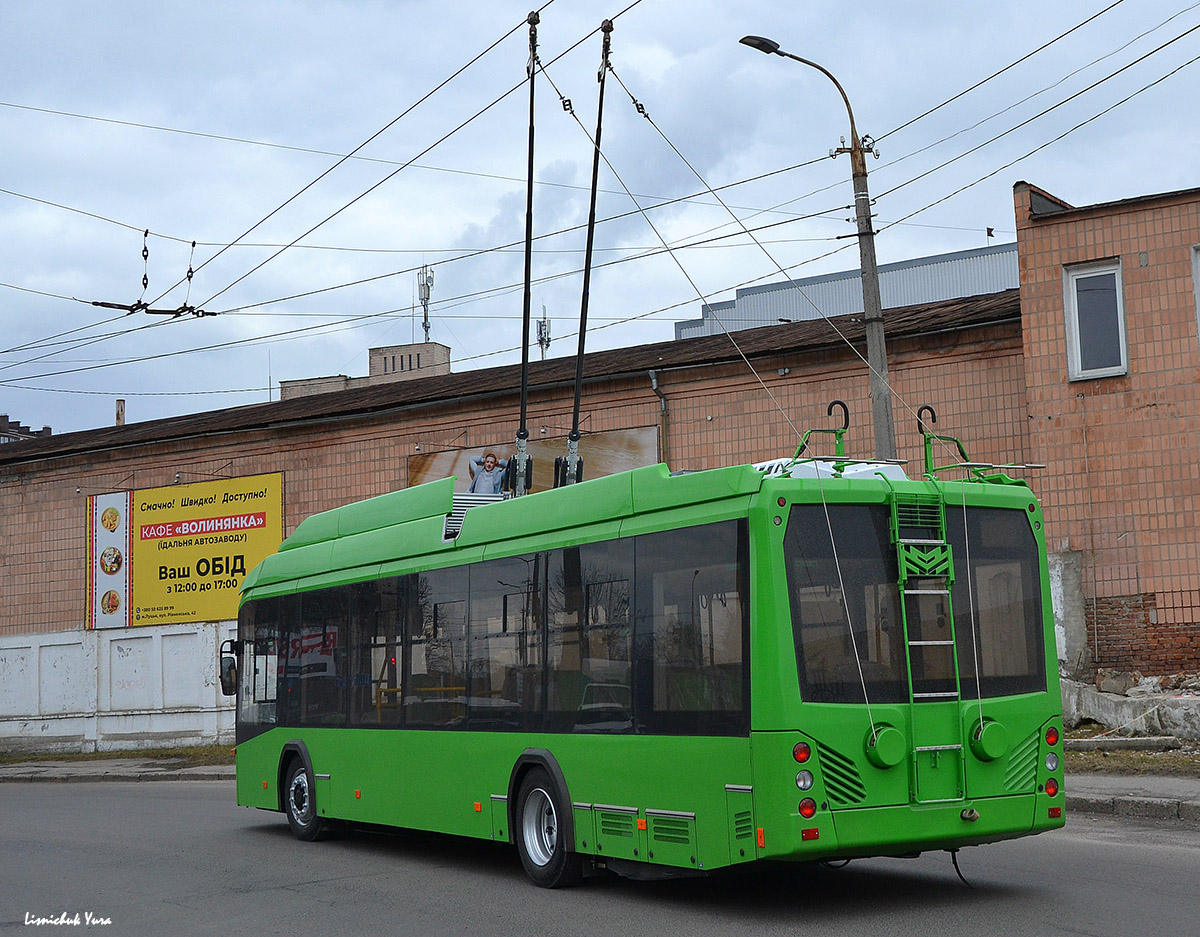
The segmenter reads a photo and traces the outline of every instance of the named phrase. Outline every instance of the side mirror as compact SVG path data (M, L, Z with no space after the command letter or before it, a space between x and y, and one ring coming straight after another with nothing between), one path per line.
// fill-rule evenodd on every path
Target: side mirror
M237 661L235 657L225 656L220 659L220 671L219 675L222 693L226 696L234 696L237 691Z

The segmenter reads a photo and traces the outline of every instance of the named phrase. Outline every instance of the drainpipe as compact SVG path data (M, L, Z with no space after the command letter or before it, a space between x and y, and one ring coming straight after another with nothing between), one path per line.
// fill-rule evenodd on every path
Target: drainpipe
M661 450L661 461L669 465L669 415L666 397L660 389L657 378L657 372L649 369L648 373L652 389L660 401L660 428Z

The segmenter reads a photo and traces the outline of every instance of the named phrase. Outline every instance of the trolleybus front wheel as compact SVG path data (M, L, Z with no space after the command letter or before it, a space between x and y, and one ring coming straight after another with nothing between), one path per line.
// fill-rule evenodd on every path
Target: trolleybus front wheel
M284 793L285 797L285 810L290 828L295 837L303 841L313 841L323 837L326 832L326 821L316 813L314 787L311 776L300 759L294 757L288 770Z
M582 863L579 855L568 851L561 835L561 824L567 805L548 773L539 767L528 772L521 785L517 802L516 844L525 870L532 882L540 887L555 888L576 883L582 878Z

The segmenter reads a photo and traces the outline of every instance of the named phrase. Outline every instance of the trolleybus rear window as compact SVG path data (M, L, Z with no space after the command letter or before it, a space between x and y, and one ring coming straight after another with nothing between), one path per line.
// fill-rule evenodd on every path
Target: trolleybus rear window
M961 693L964 698L993 697L1046 691L1046 656L1038 552L1028 518L1018 509L967 508L965 538L963 509L946 505L947 537L953 552L956 577L952 593ZM977 660L979 680L975 678Z
M802 699L817 702L864 702L864 685L871 702L898 702L908 700L903 632L898 606L898 562L891 540L889 512L886 506L830 505L828 523L823 505L795 506L790 514L784 545L793 626Z
M829 505L807 505L792 509L784 545L801 696L809 702L907 702L909 685L903 622L898 605L898 566L887 506ZM968 700L1046 691L1046 654L1037 544L1023 510L967 508L946 507L946 537L953 561L954 579L952 590L954 657L947 655L938 674L929 672L925 646L950 639L949 628L927 635L929 623L946 624L945 595L919 595L908 617L915 691L934 689L955 693L954 661L956 656L958 695Z

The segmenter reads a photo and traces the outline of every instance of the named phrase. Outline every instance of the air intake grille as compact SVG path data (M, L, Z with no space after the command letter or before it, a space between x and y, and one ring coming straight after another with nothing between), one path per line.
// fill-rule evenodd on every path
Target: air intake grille
M1039 735L1035 732L1012 749L1005 773L1005 789L1015 792L1028 792L1033 790L1037 779Z
M444 535L447 540L452 539L460 533L466 512L471 508L498 501L503 501L506 496L499 494L454 493L451 512L446 518Z
M866 796L866 789L855 765L849 758L823 745L818 744L817 749L826 792L832 804L839 806L851 806L862 802Z
M659 817L655 817L650 820L652 841L660 843L689 844L691 840L688 820L682 819Z
M631 814L600 811L598 815L598 832L603 837L632 837L634 833L634 822L636 817Z
M738 812L734 814L734 837L736 840L749 839L753 837L754 833L752 814L750 810Z
M937 495L905 495L896 497L894 508L897 529L901 539L923 539L940 540L944 539L941 502Z

